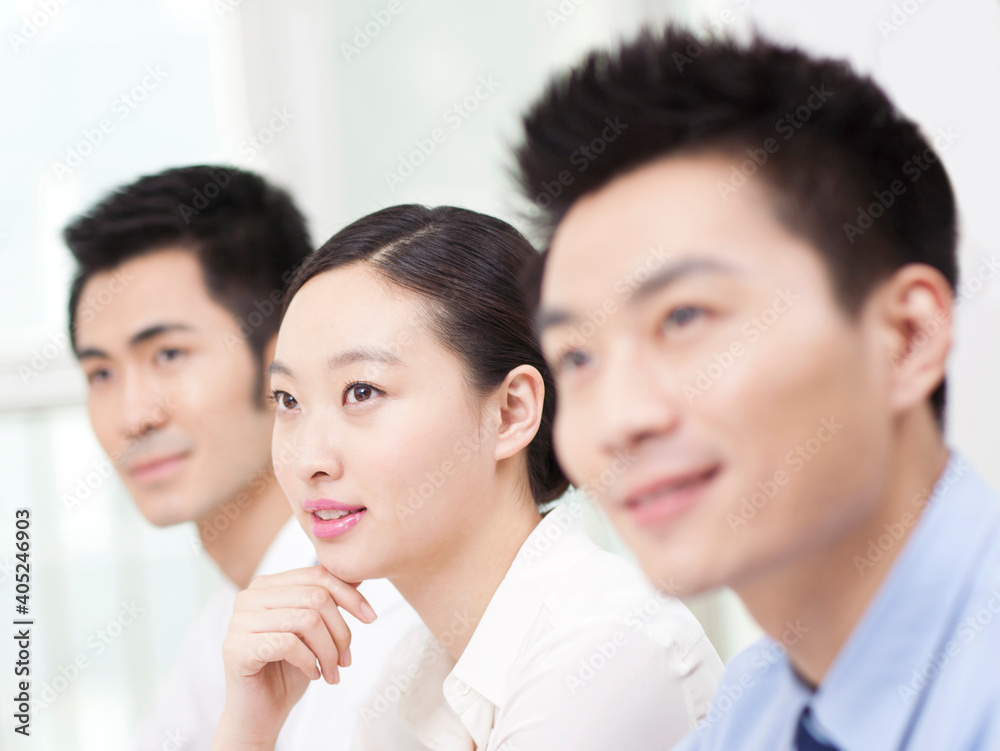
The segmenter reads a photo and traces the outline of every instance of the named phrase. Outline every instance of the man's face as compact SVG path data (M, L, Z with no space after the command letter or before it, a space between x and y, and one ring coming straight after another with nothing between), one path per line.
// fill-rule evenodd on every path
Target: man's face
M872 516L885 486L891 422L884 334L867 305L853 321L837 305L828 271L814 247L776 222L765 183L751 181L724 199L717 186L727 182L732 164L722 154L667 158L630 172L575 203L555 233L543 281L540 316L543 350L555 374L559 398L555 435L557 453L574 484L590 488L652 579L685 594L723 585L737 587L822 547Z
M233 315L209 297L198 260L190 250L168 249L131 259L112 271L95 274L85 285L77 311L77 351L88 380L88 408L95 433L145 517L154 524L166 525L203 518L252 483L261 483L270 470L270 440L274 414L257 403L258 367Z

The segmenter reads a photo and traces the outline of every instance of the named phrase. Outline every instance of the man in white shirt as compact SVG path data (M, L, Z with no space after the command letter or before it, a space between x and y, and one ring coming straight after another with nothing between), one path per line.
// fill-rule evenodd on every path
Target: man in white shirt
M66 242L79 264L70 297L70 332L75 352L88 379L88 407L94 431L143 515L158 527L194 521L203 547L229 581L194 625L142 728L137 749L160 749L169 738L185 740L184 749L208 748L225 699L221 650L236 593L257 576L317 564L312 544L292 517L289 505L274 477L271 442L273 412L265 402L263 366L270 361L281 316L281 295L292 270L311 250L304 220L287 194L257 176L240 170L203 166L168 170L139 180L113 193L66 229ZM356 665L342 671L339 685L314 684L286 723L277 748L346 748L361 704L379 674L387 650L419 620L388 581L370 581L361 588L379 616L375 623L352 629ZM287 448L274 446L276 461L289 460Z

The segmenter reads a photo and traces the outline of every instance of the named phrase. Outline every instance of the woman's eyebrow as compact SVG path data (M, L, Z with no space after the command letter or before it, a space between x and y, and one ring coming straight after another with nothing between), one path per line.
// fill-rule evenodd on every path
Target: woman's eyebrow
M344 350L330 358L327 362L327 369L334 370L361 362L369 362L392 366L400 366L404 364L397 355L389 350L377 347L358 347ZM265 370L265 375L281 374L294 379L294 373L287 365L276 359Z

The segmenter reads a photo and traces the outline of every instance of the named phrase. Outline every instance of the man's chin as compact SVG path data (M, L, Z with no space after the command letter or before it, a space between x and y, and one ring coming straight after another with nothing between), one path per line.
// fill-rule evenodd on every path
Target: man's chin
M151 525L161 528L169 527L188 522L199 521L196 515L192 513L181 504L176 501L162 497L147 499L143 501L137 501L137 505L140 512Z
M715 572L707 571L705 566L696 561L688 559L682 560L673 556L665 559L662 549L649 551L648 555L638 554L640 566L649 580L658 590L676 597L689 597L702 594L725 585Z

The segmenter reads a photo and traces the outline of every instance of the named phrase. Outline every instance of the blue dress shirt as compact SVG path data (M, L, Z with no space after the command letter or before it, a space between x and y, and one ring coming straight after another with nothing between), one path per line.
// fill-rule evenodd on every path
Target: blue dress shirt
M676 748L680 751L792 750L796 725L806 706L825 740L842 751L1000 751L1000 499L959 454L953 453L922 514L912 516L913 531L881 586L815 692L797 678L780 643L766 636L730 661L705 721ZM892 541L891 529L867 551L873 557ZM860 575L866 566L863 557L853 561Z

